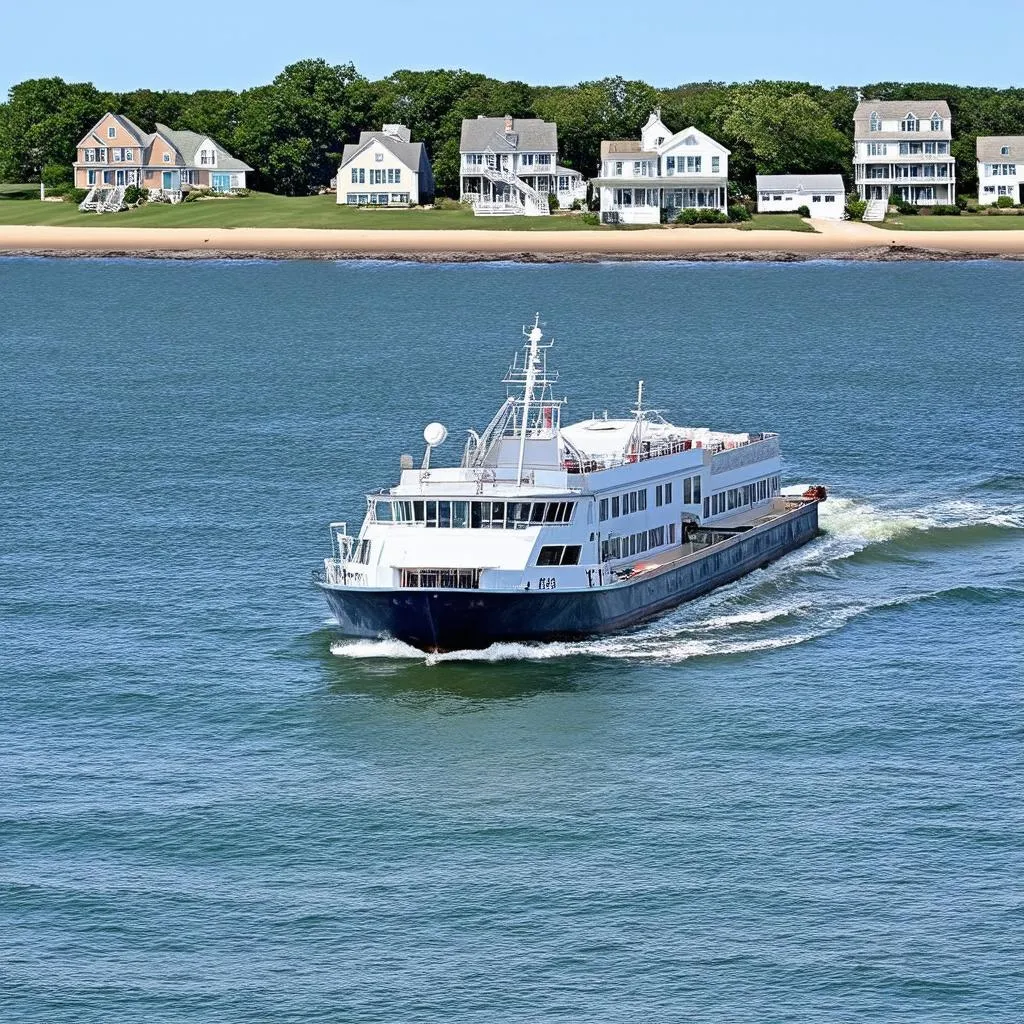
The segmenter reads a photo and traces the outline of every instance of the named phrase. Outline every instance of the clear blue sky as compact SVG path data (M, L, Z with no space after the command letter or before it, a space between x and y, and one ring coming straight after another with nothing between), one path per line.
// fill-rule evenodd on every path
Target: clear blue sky
M80 2L53 0L40 4L10 0L0 6L0 96L22 79L55 75L115 91L147 86L158 89L242 88L267 82L286 64L305 57L322 57L333 63L353 62L367 77L380 78L398 68L458 67L533 84L569 83L613 75L642 79L659 86L706 80L742 81L758 78L805 80L826 85L929 80L1002 86L1022 84L1021 40L1024 36L1024 4L1019 0L992 0L979 7L937 0L903 9L889 0L841 4L796 0L783 4L742 0L720 3L672 1L651 7L614 0L557 0L548 3L390 0L385 2L246 0L231 4L152 4L136 10L101 7L91 16ZM170 13L160 19L152 12L158 6Z

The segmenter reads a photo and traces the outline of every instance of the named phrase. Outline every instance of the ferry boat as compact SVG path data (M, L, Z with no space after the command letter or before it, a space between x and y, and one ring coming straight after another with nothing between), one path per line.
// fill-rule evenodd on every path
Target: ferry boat
M781 489L779 435L676 426L643 405L643 381L639 382L635 407L627 418L596 416L562 427L563 400L553 396L558 374L547 369L552 342L545 340L538 314L504 380L508 396L482 433L470 429L459 466L444 468L432 466L433 451L448 438L445 426L433 422L424 429L425 452L419 469L403 454L398 484L367 496L366 515L357 534L350 535L345 522L331 522L332 554L314 575L343 633L356 637L393 638L429 652L485 647L495 642L574 639L626 629L742 576L811 541L818 533L818 504L827 497L823 487Z

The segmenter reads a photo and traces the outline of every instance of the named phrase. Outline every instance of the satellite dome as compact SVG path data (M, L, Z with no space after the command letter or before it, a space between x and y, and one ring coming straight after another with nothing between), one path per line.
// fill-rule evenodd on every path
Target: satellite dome
M428 446L433 447L441 445L446 439L448 435L447 428L442 424L438 422L432 422L426 426L423 432L424 440Z

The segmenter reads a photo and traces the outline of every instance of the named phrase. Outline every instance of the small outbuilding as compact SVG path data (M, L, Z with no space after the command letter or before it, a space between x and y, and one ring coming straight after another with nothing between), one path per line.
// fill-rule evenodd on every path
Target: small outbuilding
M845 209L845 190L842 176L838 174L792 174L788 175L757 175L758 213L795 212L802 206L807 206L811 219L827 219L842 220Z

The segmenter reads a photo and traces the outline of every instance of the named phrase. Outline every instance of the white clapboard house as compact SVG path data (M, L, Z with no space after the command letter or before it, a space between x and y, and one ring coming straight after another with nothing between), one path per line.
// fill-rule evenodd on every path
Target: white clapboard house
M586 182L580 172L558 164L557 127L555 123L533 118L487 117L463 119L460 142L460 201L470 203L477 215L509 215L546 216L550 211L548 195L555 195L559 209L567 209L577 200L582 201L586 198Z
M1024 136L981 136L976 139L976 147L979 205L993 205L1002 196L1010 196L1016 206L1024 201Z
M429 203L434 199L434 182L431 166L423 143L412 142L410 128L399 124L385 124L381 131L362 131L358 142L345 145L336 181L337 203L344 205L408 206Z
M842 176L838 174L789 174L785 175L756 175L758 213L794 212L803 206L807 207L812 219L842 220L845 212L845 192Z
M672 134L662 122L659 111L655 110L641 130L639 140L602 141L600 174L593 184L599 188L601 217L604 223L659 224L664 210L665 220L673 220L680 210L687 208L708 208L725 212L728 204L727 186L729 150L693 126Z
M951 154L951 113L946 100L925 99L891 101L861 100L856 107L854 118L854 167L856 188L860 197L868 202L864 220L883 220L888 199L895 193L912 205L954 205L956 196L955 161Z

